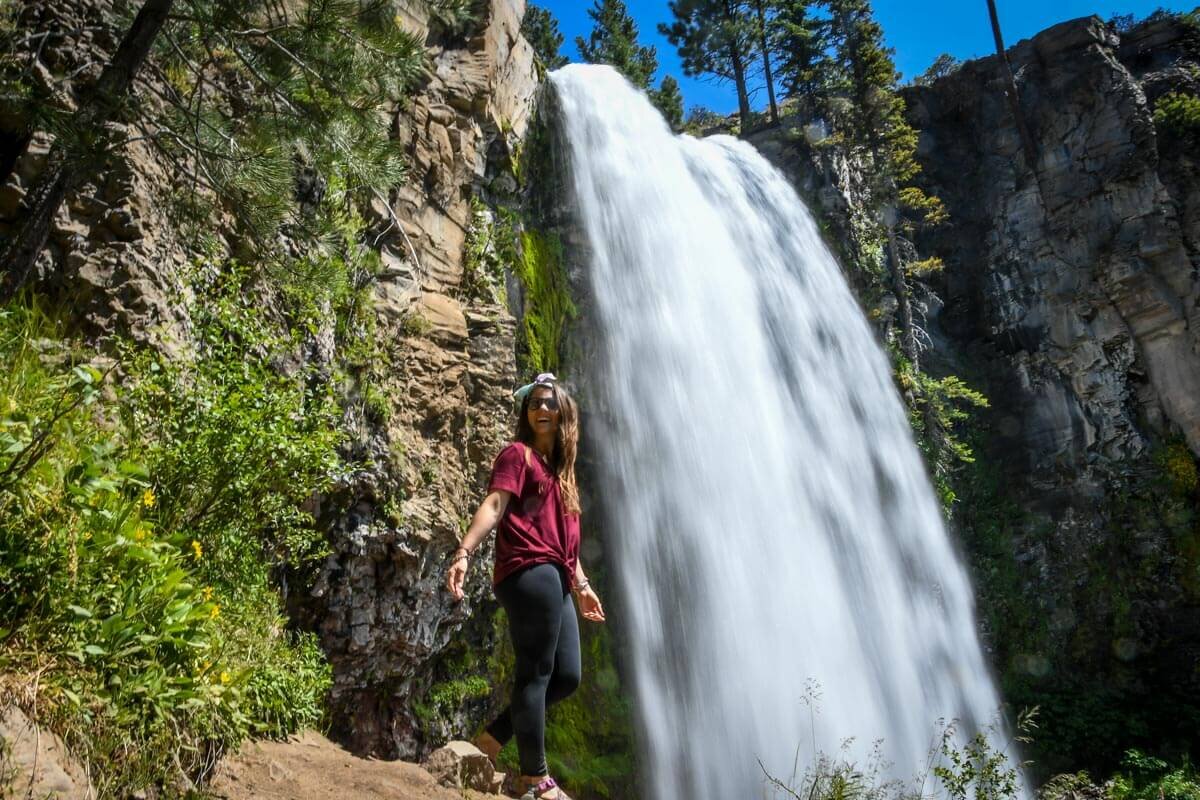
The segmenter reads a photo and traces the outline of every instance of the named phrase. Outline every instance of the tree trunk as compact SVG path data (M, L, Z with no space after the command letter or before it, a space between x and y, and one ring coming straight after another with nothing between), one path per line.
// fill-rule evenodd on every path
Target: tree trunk
M893 292L897 300L901 333L900 342L902 355L911 363L914 372L919 370L919 365L912 311L906 278L898 256L894 227L894 223L889 220L887 224L888 260Z
M779 117L772 72L771 68L764 9L762 0L757 0L756 5L759 27L760 44L764 69L764 73L768 95L771 119L773 123L778 124Z
M748 131L751 113L746 82L745 69L743 54L739 48L740 43L736 34L731 34L728 44L728 48L730 60L734 74L734 80L738 97L740 123L743 132ZM732 32L738 29L738 11L729 0L724 3L725 20Z
M1037 154L1033 140L1025 123L1021 108L1014 75L1004 45L996 7L995 0L987 0L992 29L999 59L1007 82L1006 96L1022 145L1027 166L1040 186L1040 178L1037 167Z
M0 302L7 302L23 284L46 243L55 217L66 195L80 185L86 177L90 160L103 154L103 141L86 153L71 152L61 137L54 142L43 171L29 194L29 214L6 248L1 261L5 273L0 279ZM100 132L113 118L130 92L133 80L167 19L175 0L146 0L113 57L76 113L74 123L77 130Z
M736 47L731 46L730 55L734 71L735 82L737 89L739 109L739 116L743 131L747 131L750 123L751 112L746 84L745 71L741 56Z

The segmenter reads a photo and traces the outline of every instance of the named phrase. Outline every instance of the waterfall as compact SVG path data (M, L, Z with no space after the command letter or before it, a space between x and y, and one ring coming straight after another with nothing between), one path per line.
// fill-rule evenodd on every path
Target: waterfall
M587 377L589 392L607 412L584 435L602 466L600 485L587 487L611 522L606 545L621 598L648 793L655 800L728 800L735 797L769 797L761 768L786 781L816 753L838 756L846 737L857 737L848 752L862 763L876 738L898 778L924 770L939 718L960 720L965 731L992 721L1000 704L977 639L971 585L949 539L885 357L810 214L786 180L747 143L730 137L675 137L647 99L610 68L570 64L550 75L561 109L574 205L591 249L587 264L600 352Z

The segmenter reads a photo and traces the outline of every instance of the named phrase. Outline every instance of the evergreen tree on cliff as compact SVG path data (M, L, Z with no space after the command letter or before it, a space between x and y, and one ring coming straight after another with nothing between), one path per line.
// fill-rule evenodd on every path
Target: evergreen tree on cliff
M669 25L660 23L659 30L678 49L686 75L693 76L711 75L722 81L733 82L737 92L740 118L743 129L749 126L751 113L747 86L749 61L755 53L756 25L745 3L737 0L672 0L668 5L675 20Z
M669 76L665 77L657 90L650 88L658 66L656 50L653 46L643 46L638 43L638 27L622 0L595 0L594 6L587 12L595 24L587 40L576 36L576 44L584 61L588 63L611 65L636 86L645 91L674 129L678 129L682 119L682 98L677 81Z
M826 54L828 34L827 25L811 13L812 0L772 0L771 4L774 14L772 21L770 47L777 55L776 73L786 98L798 100L804 113L811 114L816 112L818 98L823 90L824 78L829 66Z
M557 19L548 10L532 4L527 7L522 23L522 33L548 71L568 64L570 60L559 52L564 40L563 35L559 32Z
M595 0L594 6L586 12L593 21L593 28L588 38L576 37L576 44L581 56L586 63L611 65L624 75L635 85L643 90L648 89L658 66L655 47L638 45L638 27L622 0Z
M772 50L768 31L767 8L767 0L753 0L753 8L759 52L762 60L763 73L772 123L779 123L779 115L775 89L775 77L773 73L771 60Z
M832 88L850 99L849 110L840 121L840 132L851 152L858 151L862 160L870 164L872 204L879 214L886 234L888 267L892 290L898 302L901 353L917 370L918 352L907 278L896 241L898 214L902 205L919 217L940 218L944 213L939 200L927 196L917 187L908 185L919 171L916 155L917 134L904 118L905 104L896 90L899 77L892 58L892 51L884 45L882 28L874 17L868 0L826 0L829 11L829 34L833 49Z
M650 96L652 101L660 110L673 131L680 131L683 126L683 97L677 80L669 75L664 77L658 90L650 90Z
M96 83L77 87L78 109L56 126L56 138L45 168L31 188L19 222L4 249L0 299L10 298L30 275L65 198L105 168L107 156L138 136L154 147L204 203L217 202L236 219L239 236L267 259L279 245L278 233L286 221L291 238L307 238L317 245L330 241L325 221L296 207L299 165L323 178L336 177L348 197L354 193L379 194L403 180L403 158L378 116L385 103L400 97L424 69L426 55L417 38L400 27L388 0L306 0L283 7L274 0L146 0ZM429 11L446 26L465 26L471 19L462 0L432 0Z

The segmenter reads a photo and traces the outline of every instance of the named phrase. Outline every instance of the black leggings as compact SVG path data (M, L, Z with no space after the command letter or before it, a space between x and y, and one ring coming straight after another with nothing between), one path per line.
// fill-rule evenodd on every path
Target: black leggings
M581 681L581 667L578 622L564 571L556 564L544 563L525 568L507 577L496 586L496 595L507 612L511 640L515 653L515 676L511 702L486 730L503 745L516 735L520 765L523 775L547 775L544 741L546 708L574 692Z

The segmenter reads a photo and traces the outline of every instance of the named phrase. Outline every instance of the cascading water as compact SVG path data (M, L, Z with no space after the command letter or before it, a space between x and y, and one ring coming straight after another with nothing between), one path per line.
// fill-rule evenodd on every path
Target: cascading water
M606 474L592 491L609 510L612 558L623 599L649 794L657 800L718 800L766 794L762 769L789 781L798 747L802 765L818 752L836 756L846 736L869 744L851 754L861 759L877 737L898 778L924 768L939 718L960 720L965 731L990 722L1000 705L975 632L971 586L949 540L885 357L805 207L783 177L748 144L729 137L675 137L644 96L608 67L572 65L550 74L562 113L576 207L592 251L589 268L601 354L589 377L590 392L610 420L583 432ZM815 713L806 705L819 686Z

